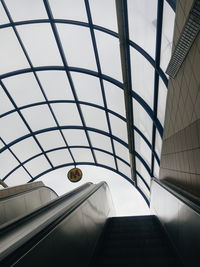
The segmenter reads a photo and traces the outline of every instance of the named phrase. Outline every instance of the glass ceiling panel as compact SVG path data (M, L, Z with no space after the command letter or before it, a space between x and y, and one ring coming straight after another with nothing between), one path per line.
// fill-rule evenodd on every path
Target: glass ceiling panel
M62 44L68 64L69 66L78 67L94 70L96 71L97 67L96 66L95 58L93 49L91 37L89 29L84 27L72 25L57 24L57 27Z
M66 19L71 20L82 21L87 22L87 16L85 7L84 2L83 0L59 0L59 6L58 4L58 0L49 0L50 5L52 10L53 15L55 19Z
M27 105L33 103L44 101L45 101L45 99L33 74L31 73L27 73L19 75L18 75L4 79L4 83L9 92L17 105L20 106Z
M0 135L4 140L4 141L8 143L20 137L29 133L28 129L27 128L24 123L20 117L17 113L13 113L9 115L0 119Z
M39 147L35 141L32 137L30 137L12 146L11 149L21 162L23 162L28 159L37 154L41 153L41 151Z
M106 119L106 115L105 111L95 108L83 105L81 105L81 110L82 108L83 115L85 119L86 126L99 129L104 131L108 132L108 127ZM94 115L95 113L95 117Z
M114 144L116 155L120 157L125 160L125 161L129 163L130 161L129 156L129 152L128 148L127 148L118 142L114 140Z
M0 175L1 179L7 174L9 173L11 169L15 168L19 163L18 162L12 154L7 150L0 154L0 167L1 165L0 171Z
M17 26L17 29L30 58L34 66L60 65L62 65L61 57L60 57L59 53L53 33L50 26L47 24L31 24L29 25Z
M50 164L48 162L44 156L42 155L30 161L25 164L24 165L31 175L34 177L39 174L51 168Z
M128 0L128 6L129 28L129 38L133 41L139 45L148 53L154 58L155 56L156 30L157 14L157 0L153 0L149 1L145 0Z
M71 72L71 73L76 91L79 101L83 101L97 104L103 106L103 101L102 94L101 90L100 83L99 79L90 75L83 74L79 73Z
M89 134L91 141L93 147L100 148L107 151L112 152L113 152L112 149L110 137L105 136L97 133L93 132L90 131Z
M64 150L58 150L51 152L47 153L48 158L49 158L54 166L58 166L64 164L72 162L72 159L68 150L66 149L62 149Z
M138 102L133 99L133 104L134 122L135 126L144 134L147 139L151 142L152 138L152 126L153 124L151 119L148 114Z
M67 103L69 104L58 103L60 104L51 104L51 108L52 107L58 121L60 125L82 125L79 113L78 114L78 110L75 104ZM73 117L72 115L73 113Z
M154 177L159 178L159 175L160 167L157 162L158 161L154 160Z
M110 29L116 32L118 31L117 24L116 9L115 4L115 0L108 0L110 1L104 0L99 1L93 0L89 0L91 11L92 16L93 24L99 25L106 28Z
M2 3L0 1L0 25L4 24L9 23L9 20L7 16L3 7Z
M28 0L20 0L20 4L19 1L11 0L6 0L6 4L8 9L11 14L13 20L16 21L30 20L37 19L47 19L47 15L42 0L26 1Z
M120 172L126 175L127 177L131 179L131 171L130 166L126 165L125 163L118 159L117 160L118 168Z
M56 148L60 147L64 147L65 145L65 143L62 137L60 132L58 131L49 131L51 132L42 133L37 135L37 139L40 143L42 147L45 151Z
M30 66L29 65L21 48L15 35L14 31L10 28L6 28L4 29L0 29L0 41L1 39L0 46L0 58L2 63L4 64L0 64L0 74L18 70L19 69L27 68Z
M148 172L140 160L136 157L136 168L140 175L142 176L149 186L150 186L151 178Z
M159 88L158 97L158 101L157 116L162 125L164 125L165 113L166 106L167 94L167 88L163 82L161 78L159 78Z
M67 129L69 130L62 130L63 133L69 146L89 146L86 136L85 131L83 130Z
M130 51L131 58L132 78L132 90L134 91L142 97L153 110L153 106L154 86L154 69L150 63L138 52L135 49L131 48Z
M135 131L134 130L135 140L135 148L136 152L138 152L150 167L151 164L151 153L152 153L149 147L142 137Z
M124 95L124 91L122 90L118 87L109 82L105 81L104 82L104 86L106 94L106 97L108 109L112 110L121 115L124 117L125 117L125 110Z
M14 107L7 96L3 90L3 89L0 85L0 114L2 114L10 110L14 109Z
M165 71L169 62L171 56L172 44L174 27L175 17L175 13L166 1L164 1L163 20L163 24L162 28L163 28L162 32L161 51L161 57L160 64L161 68Z
M31 179L27 172L21 167L19 168L6 179L6 184L9 186L14 186L16 185L23 184L27 183ZM19 176L20 178L20 184L19 181Z
M150 193L146 186L139 176L137 174L137 184L140 189L144 192L147 197L151 196L150 195Z
M51 113L50 110L47 105L43 105L41 106L31 107L28 109L26 109L22 110L22 114L23 114L26 120L33 131L37 131L38 130L56 126L55 122Z
M113 135L119 138L127 143L128 142L127 133L127 129L126 122L123 121L115 116L114 116L111 114L109 115L111 124L112 132Z
M108 154L104 153L100 151L96 151L95 149L95 153L97 160L98 163L101 164L108 166L114 169L115 169L115 166L114 157Z
M119 40L118 39L111 36L102 32L96 31L95 30L95 34L97 42L97 46L101 65L101 69L102 73L112 77L120 81L122 81L121 63L120 58L119 44Z
M37 72L37 74L39 78L44 90L46 95L49 100L62 100L60 99L69 100L74 100L73 94L72 94L70 85L66 74L65 71L39 71L41 72Z
M90 149L80 148L82 149L78 148L72 148L71 150L76 162L94 162L91 151Z
M158 156L160 157L161 153L162 145L162 137L161 139L160 135L156 129L156 133L155 146L155 150Z

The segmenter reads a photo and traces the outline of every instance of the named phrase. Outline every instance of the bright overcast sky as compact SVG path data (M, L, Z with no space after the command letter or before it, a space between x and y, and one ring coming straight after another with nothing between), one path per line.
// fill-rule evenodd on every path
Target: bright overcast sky
M64 194L85 183L88 182L98 183L102 181L106 181L108 183L112 196L117 216L127 216L142 215L149 214L149 209L146 204L142 197L134 187L128 182L117 174L105 169L99 167L89 166L80 166L83 173L83 177L81 181L77 183L73 183L68 180L67 174L71 167L59 169L45 175L39 179L45 183L45 184L53 189L60 195Z

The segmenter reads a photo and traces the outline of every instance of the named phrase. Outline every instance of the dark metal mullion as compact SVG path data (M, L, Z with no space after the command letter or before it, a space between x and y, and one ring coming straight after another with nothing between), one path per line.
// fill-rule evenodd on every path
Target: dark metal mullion
M128 14L127 5L127 1L125 0L116 0L116 5L117 17L119 37L120 49L121 60L123 80L124 90L124 96L126 112L127 124L127 132L128 136L129 150L131 170L131 175L136 187L137 187L136 164L134 152L135 150L135 140L133 126L134 128L134 118L132 102L132 84L131 67L130 58L129 35Z
M15 108L17 112L28 129L31 135L34 139L43 153L50 165L50 166L54 166L53 165L48 157L45 153L41 145L37 139L33 134L33 132L31 128L21 112L18 108L15 102L12 98L7 89L1 80L0 79L0 84L2 87L7 96Z
M163 0L159 0L157 3L157 24L156 39L156 43L155 62L154 83L154 101L153 106L154 118L157 119L158 97L159 89L159 75L156 70L157 69L159 68L160 64L160 57L161 47L162 31L163 11ZM152 148L151 167L151 177L153 177L154 173L154 160L156 132L156 128L154 123L153 122L152 133Z
M43 96L47 102L47 104L54 119L57 126L59 126L59 124L51 106L48 103L48 99L43 88L41 83L36 72L34 71L34 67L28 54L23 43L15 26L13 24L12 27L14 31L20 45L29 64L32 70L34 76L43 95ZM8 17L10 22L12 23L13 21L8 9L3 0L2 3L6 13ZM68 148L68 144L61 130L60 133L67 148ZM73 155L70 149L68 149L69 152L73 160L75 164L75 161Z
M8 148L7 145L4 140L0 137L1 142L3 143L6 148L7 146L7 148L9 151L14 157L18 162L20 167L22 167L25 171L30 177L32 180L33 178L33 177L27 169L22 163L12 150L9 146Z
M142 132L134 125L133 128L141 137L148 146L153 153L158 163L159 165L160 163L160 161L158 156L155 151L152 151L152 146L151 144ZM97 104L81 101L80 101L77 103L84 105L92 106L92 107L100 109L105 111L105 107L97 105ZM20 110L28 108L35 106L44 105L46 104L45 100L44 102L40 102L34 103L27 105L19 107L17 108ZM60 103L76 103L75 100L52 100L48 101L49 104ZM125 118L119 114L109 109L107 109L107 112L115 116L121 120L125 122L126 122L126 118ZM0 115L0 118L4 117L12 113L16 112L18 112L14 109Z
M93 26L92 18L91 14L90 7L88 0L85 0L85 3L87 15L89 23L90 32L93 46L95 57L96 62L99 75L99 78L101 89L105 111L106 118L109 131L109 132L112 136L112 130L111 126L110 119L107 109L107 103L105 91L104 85L103 81L101 77L102 73L101 68L99 56L97 46L96 39ZM110 138L113 154L114 159L116 168L118 171L118 164L117 162L115 149L114 142L112 138Z
M71 74L68 69L68 66L64 51L62 45L54 20L52 12L48 0L43 0L44 5L49 19L54 36L63 64L65 68L65 71L71 87L72 93L76 102L76 104L85 132L91 151L95 163L97 162L96 157L92 147L91 141L87 130L86 129L86 125L84 117L82 112L81 107L78 102L78 99L73 81Z
M10 175L14 172L19 168L27 163L32 160L42 155L42 153L38 153L40 154L35 154L35 155L27 159L14 168L7 174L2 178L2 181L5 181L8 177ZM51 149L44 151L47 153L48 153L52 152L66 149L66 147L59 147ZM100 148L94 147L93 148L93 149L110 155L113 156L113 153L110 152ZM73 145L75 146L70 146L70 149L78 148L79 149L90 149L90 147L89 146L85 146ZM120 157L119 156L115 156L120 160L126 165L130 167L130 164Z

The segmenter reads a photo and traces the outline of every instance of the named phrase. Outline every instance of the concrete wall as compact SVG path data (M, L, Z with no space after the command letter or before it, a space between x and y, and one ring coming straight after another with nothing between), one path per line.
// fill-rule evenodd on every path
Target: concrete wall
M169 79L168 97L167 100L163 143L161 159L161 167L159 177L160 180L164 179L174 184L196 196L200 197L200 35L199 33L175 79ZM193 2L192 0L177 0L177 8L175 24L174 39L174 44L175 46L179 37Z

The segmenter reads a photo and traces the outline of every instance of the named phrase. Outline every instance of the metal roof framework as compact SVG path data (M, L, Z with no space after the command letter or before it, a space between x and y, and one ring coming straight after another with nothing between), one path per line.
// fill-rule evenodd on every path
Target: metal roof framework
M6 43L0 49L0 55L6 54L0 73L0 88L4 106L0 110L0 161L7 166L0 171L1 180L12 184L14 177L18 178L19 172L24 175L23 181L32 182L47 173L56 169L67 166L90 165L99 166L116 172L136 187L148 204L149 200L150 181L152 176L158 176L159 161L163 133L164 115L168 79L164 72L168 62L171 49L173 27L170 32L166 31L168 14L171 14L170 20L174 20L175 1L154 0L151 4L158 10L151 9L152 20L147 33L143 30L145 25L136 25L143 34L147 34L151 40L149 46L154 42L154 47L146 51L144 39L140 45L140 33L136 33L137 29L132 27L132 3L139 11L135 22L147 19L141 15L143 11L139 5L142 1L116 1L116 6L114 1L99 1L96 11L94 1L82 0L76 2L62 1L63 5L81 7L85 12L85 21L65 18L62 14L62 4L55 4L55 0L41 0L33 1L38 15L34 18L23 19L23 7L32 17L31 8L23 1L23 5L17 9L14 3L9 0L1 0L0 11L3 21L0 26L0 35ZM85 46L81 54L77 51L78 56L74 58L74 66L72 59L68 60L75 51L71 46L71 53L67 54L66 42L71 37L76 38L76 30L73 37L71 28L67 31L69 26L79 30L82 38L83 44L76 42L75 46ZM100 3L109 21L117 5L118 17L111 19L113 25L118 23L119 33L117 28L96 24L96 16ZM46 32L51 32L51 38L46 33L46 39L36 40L37 35L34 30L38 31L43 25ZM134 66L145 73L145 68L150 69L144 77L137 81L137 71ZM27 39L31 37L37 43L36 47ZM117 56L119 64L112 67L112 58L114 63ZM146 81L139 82L144 79L150 84L150 89L141 87L146 86ZM71 92L65 97L60 97L65 90ZM81 88L83 78L89 81ZM41 53L40 48L43 41L45 49ZM35 172L39 159L42 164ZM45 64L51 62L57 60L59 64ZM117 55L111 51L118 47ZM55 48L49 48L51 40ZM74 135L78 134L78 139L72 140ZM51 82L55 83L50 93ZM53 49L57 53L54 60ZM112 102L112 98L117 99L117 103ZM84 38L90 40L84 44ZM124 19L120 21L119 14ZM120 41L123 45L120 51ZM151 71L151 81L148 76ZM58 92L60 86L63 92ZM83 92L86 87L89 91ZM106 51L105 56L101 51ZM103 44L102 39L107 40ZM66 84L62 83L66 78ZM43 63L40 58L44 59Z

